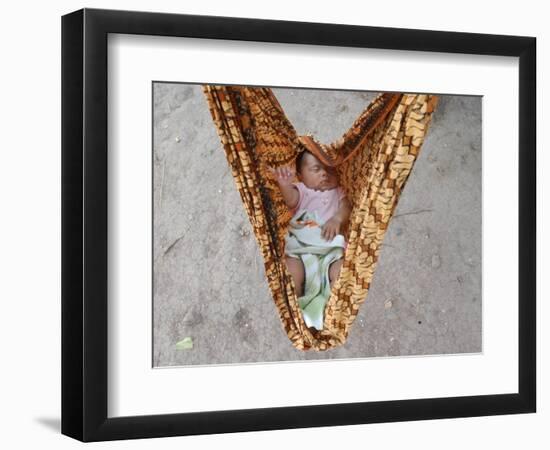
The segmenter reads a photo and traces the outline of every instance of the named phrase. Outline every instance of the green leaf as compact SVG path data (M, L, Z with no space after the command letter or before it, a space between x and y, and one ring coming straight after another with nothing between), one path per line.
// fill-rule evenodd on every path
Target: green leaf
M191 337L185 337L184 339L176 343L176 349L179 350L183 350L192 349L193 347L193 341Z

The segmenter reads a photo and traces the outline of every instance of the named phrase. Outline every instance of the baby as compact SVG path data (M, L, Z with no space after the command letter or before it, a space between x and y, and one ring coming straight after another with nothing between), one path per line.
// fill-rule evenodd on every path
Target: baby
M316 212L321 222L321 235L324 240L331 241L342 233L349 219L351 206L342 189L338 184L338 179L335 169L325 165L311 152L304 150L298 156L296 160L296 172L299 182L294 184L294 172L289 166L271 170L275 176L286 204L293 214L305 210L312 213ZM301 259L289 256L287 251L286 264L295 284L297 297L304 296L305 268ZM343 261L341 257L331 263L328 270L331 287L339 275Z

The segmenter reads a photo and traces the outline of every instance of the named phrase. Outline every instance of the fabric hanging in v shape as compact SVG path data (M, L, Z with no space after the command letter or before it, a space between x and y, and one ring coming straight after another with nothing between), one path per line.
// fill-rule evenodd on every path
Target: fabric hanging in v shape
M322 351L344 344L361 305L365 301L378 259L381 244L399 199L422 146L438 101L436 95L387 93L380 94L371 102L338 141L326 144L318 142L312 134L299 136L270 88L262 88L224 85L204 85L203 90L236 184L264 260L268 284L287 336L297 349ZM316 221L301 221L291 210L280 185L286 173L280 169L295 166L296 159L305 151L312 154L324 171L335 176L349 204L350 214L341 232L346 242L339 276L329 286L326 246L313 244L307 232L315 233ZM298 297L295 279L288 268L289 236L296 227L301 230L309 255L315 254L324 272L317 277L320 283L311 294L312 282L308 283L309 266L305 265L305 292ZM312 313L321 324L312 325ZM317 226L317 233L324 232ZM303 193L297 198L304 199Z

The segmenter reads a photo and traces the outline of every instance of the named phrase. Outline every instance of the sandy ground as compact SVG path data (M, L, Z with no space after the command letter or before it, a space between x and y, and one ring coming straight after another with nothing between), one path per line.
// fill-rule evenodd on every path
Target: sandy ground
M204 97L198 85L154 83L154 223L153 366L220 364L342 358L473 353L482 351L481 244L481 97L442 96L427 138L404 190L386 236L370 290L344 346L324 352L303 352L295 349L285 335L265 279L263 264L255 239L231 175ZM339 138L375 95L372 93L278 88L273 91L300 135L311 131L321 141L328 142ZM192 348L177 349L176 343L188 337L193 342Z

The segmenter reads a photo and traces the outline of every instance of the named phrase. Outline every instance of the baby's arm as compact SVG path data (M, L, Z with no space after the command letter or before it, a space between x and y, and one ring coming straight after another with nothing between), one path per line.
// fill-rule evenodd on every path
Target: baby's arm
M341 234L341 230L343 230L347 225L351 212L351 204L347 198L348 197L343 197L340 202L339 207L337 211L322 227L322 231L321 233L322 237L328 241L331 241L337 234Z
M332 217L337 219L341 221L342 226L346 226L349 220L351 212L351 204L347 198L348 197L343 197L340 202L339 208L335 215Z
M274 174L282 194L285 203L289 209L293 209L298 205L299 199L299 193L297 187L291 182L294 178L294 174L289 167L281 167L276 169L270 168L270 171Z

